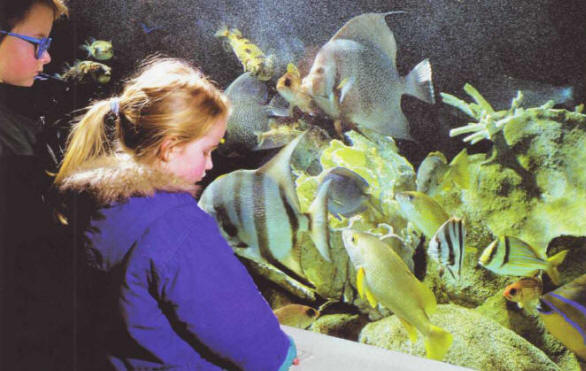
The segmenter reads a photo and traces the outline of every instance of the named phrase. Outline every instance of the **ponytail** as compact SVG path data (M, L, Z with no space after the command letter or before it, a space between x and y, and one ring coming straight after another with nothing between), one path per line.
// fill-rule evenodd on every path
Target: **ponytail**
M103 156L112 152L113 143L112 132L114 130L111 104L111 100L102 100L91 105L86 113L79 122L74 125L71 132L68 137L66 148L65 155L58 173L55 179L56 184L62 183L63 179L82 164L86 162Z

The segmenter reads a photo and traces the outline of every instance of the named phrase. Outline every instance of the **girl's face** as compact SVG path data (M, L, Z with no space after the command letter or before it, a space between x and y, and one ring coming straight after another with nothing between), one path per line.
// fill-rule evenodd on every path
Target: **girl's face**
M224 135L226 130L226 120L222 119L214 124L206 135L202 137L181 145L170 146L168 149L164 150L162 166L165 170L186 181L192 184L199 182L205 175L207 170L212 169L213 165L211 155L212 151L216 148Z
M36 59L35 54L36 50L36 46L29 42L13 36L5 35L0 44L0 82L17 86L29 87L33 85L35 77L38 73L43 72L43 66L52 60L48 52L43 53L40 59ZM54 12L49 6L42 4L36 3L29 10L25 18L20 22L16 24L12 30L4 30L36 38L48 37L51 31L54 18Z

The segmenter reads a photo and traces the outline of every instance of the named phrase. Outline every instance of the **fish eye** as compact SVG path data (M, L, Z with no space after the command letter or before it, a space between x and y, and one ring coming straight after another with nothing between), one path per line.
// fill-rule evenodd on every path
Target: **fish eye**
M323 67L319 67L316 71L316 73L321 74L325 73L324 72L324 68Z
M512 287L509 291L509 294L512 295L516 295L517 291L517 289L513 288Z
M284 84L286 87L290 87L291 85L291 81L288 77L286 80L285 78Z

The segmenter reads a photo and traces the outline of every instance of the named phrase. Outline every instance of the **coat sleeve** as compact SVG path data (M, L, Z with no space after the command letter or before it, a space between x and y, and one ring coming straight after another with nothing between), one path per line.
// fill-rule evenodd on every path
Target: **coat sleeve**
M187 231L182 238L180 246L176 246L164 267L157 287L158 295L168 309L170 320L181 336L200 351L202 345L219 358L228 360L243 370L287 370L296 356L295 346L293 342L281 329L277 320L268 304L264 299L246 270L222 236L214 220L197 208L198 213L194 216L192 211L185 211L188 215L177 215L181 230Z

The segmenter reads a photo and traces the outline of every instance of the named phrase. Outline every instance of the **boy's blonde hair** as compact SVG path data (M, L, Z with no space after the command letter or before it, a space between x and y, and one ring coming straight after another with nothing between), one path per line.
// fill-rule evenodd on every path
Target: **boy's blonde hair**
M161 145L166 138L174 139L174 145L180 145L204 136L214 124L221 120L226 120L229 114L229 104L226 97L196 69L184 61L179 59L154 57L145 62L134 77L127 81L121 95L105 100L98 101L89 106L87 112L74 126L69 136L63 161L55 180L57 184L87 161L110 155L120 149L132 155L137 162L152 164L161 154Z

